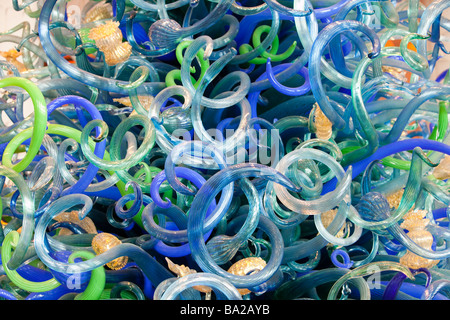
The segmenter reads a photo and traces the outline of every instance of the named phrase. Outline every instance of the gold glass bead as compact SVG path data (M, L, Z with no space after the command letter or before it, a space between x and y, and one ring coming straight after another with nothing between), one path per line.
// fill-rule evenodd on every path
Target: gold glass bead
M243 276L251 274L257 272L261 270L266 266L266 261L259 257L250 257L239 260L234 264L226 271L235 275ZM238 289L241 295L245 295L251 292L249 289L243 288L245 289Z
M170 259L166 257L165 259L166 259L168 266L169 270L176 274L178 277L182 277L191 274L197 273L196 270L192 269L186 266L173 263ZM213 290L211 288L207 286L200 285L198 286L193 286L193 288L201 292L205 293L209 293Z
M105 61L108 65L113 66L117 64L121 63L125 61L130 57L132 48L128 42L122 42L123 39L121 30L119 28L120 23L110 20L105 23L98 26L90 30L89 34L89 38L95 41L96 46L102 51L105 57Z
M86 217L81 220L80 219L77 211L72 211L68 212L63 212L57 215L54 219L55 220L59 222L63 222L65 221L74 223L78 225L89 234L96 234L97 230L95 225L92 220L88 217ZM60 228L59 235L69 235L73 233L69 230L70 229L65 228Z
M113 235L109 233L99 233L93 238L92 243L92 247L95 253L98 255L105 252L114 247L122 243L118 238ZM115 259L106 264L109 268L113 270L117 270L121 269L126 265L128 261L128 257L123 256Z

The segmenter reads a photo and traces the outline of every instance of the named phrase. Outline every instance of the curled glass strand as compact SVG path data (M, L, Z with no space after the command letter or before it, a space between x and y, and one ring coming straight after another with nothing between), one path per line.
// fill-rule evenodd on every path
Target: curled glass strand
M210 208L213 211L209 211L207 218L204 222L204 232L209 231L218 224L221 219L224 215L230 204L232 197L233 187L229 188L227 185L227 188L223 190L223 194L220 198L219 202L216 207L216 205L211 205ZM192 182L194 187L198 188L199 190L206 180L202 176L198 174L194 171L186 168L180 167L175 167L175 173L181 177L186 179ZM156 195L156 188L152 190L153 197L155 204L162 208L166 209L170 208L172 204L169 199L166 198L167 202L163 202L157 194ZM185 236L187 231L179 230L175 233ZM155 186L159 188L159 176L155 180ZM166 177L161 173L161 181Z
M410 279L415 279L409 269L397 263L389 262L372 262L370 264L356 268L350 271L335 282L329 292L327 299L330 300L335 300L337 296L338 291L345 282L352 278L365 276L384 271L389 270L393 270L398 271L403 273Z
M394 299L397 294L399 290L399 287L401 284L407 277L406 275L400 272L399 272L391 279L385 289L385 291L383 295L383 300L394 300ZM427 269L422 269L420 270L414 270L412 273L414 276L419 273L425 273L427 280L425 286L426 287L430 286L431 279L431 275Z
M195 93L197 92L191 81L189 69L193 60L201 49L205 48L203 59L207 59L212 51L213 45L213 41L210 37L202 36L192 42L186 50L184 56L181 68L181 80L183 84L190 92L194 100ZM222 99L213 99L200 96L202 104L210 108L225 108L233 105L241 101L248 92L250 84L250 79L244 72L237 72L241 80L241 84L238 91L237 89L233 94ZM222 57L223 62L219 60L214 62L206 72L208 72L208 76L205 75L202 80L206 86L225 65L227 60L232 59L234 55L231 51L228 57Z
M304 83L302 86L295 88L289 88L282 85L278 82L273 73L273 71L271 63L271 59L270 56L267 60L266 66L267 70L268 78L272 85L277 88L277 90L284 94L286 94L292 96L296 96L305 94L310 91L309 78L308 71L304 66L298 73L304 77Z
M44 157L38 162L32 172L31 171L30 179L27 181L30 188L30 191L34 192L44 187L53 177L55 166L55 160L51 157Z
M110 298L113 299L118 299L123 298L121 297L125 295L124 293L128 292L134 295L136 300L145 300L145 296L143 292L140 288L139 286L134 283L127 281L122 281L117 284L111 289Z
M315 62L314 59L320 58L327 43L332 40L337 32L342 32L348 29L358 30L367 35L372 42L373 48L373 52L369 54L369 58L372 59L378 55L381 48L378 36L373 32L374 31L358 21L337 21L326 26L321 32L321 36L318 36L318 41L315 41L311 49L310 61L309 76L312 79L320 79L320 63ZM338 130L345 127L345 122L333 108L324 94L322 85L320 81L311 83L311 89L320 107L328 118ZM345 85L346 88L350 87L349 85ZM335 82L342 83L341 81L337 81Z
M267 167L255 164L249 164L247 165L236 165L226 168L210 178L202 187L197 194L191 206L191 213L188 219L188 235L193 257L202 269L229 279L238 288L244 287L248 288L260 285L271 277L274 273L279 265L281 256L276 255L272 255L266 267L256 274L243 277L241 276L233 276L227 273L213 261L201 236L201 231L205 214L206 214L204 205L210 203L215 194L223 187L217 187L215 192L211 193L209 185L213 183L219 186L224 186L241 176L240 178L252 175L257 171L264 174L267 179L273 179L278 182L297 190L297 189L291 182L274 170ZM274 248L281 245L280 250L282 247L282 242L277 242L282 239L278 229L266 218L261 215L258 226L263 229L274 242L271 247ZM224 174L230 174L228 179L221 179ZM281 251L273 249L273 252L277 252L281 253ZM241 173L236 175L235 171ZM204 196L207 199L203 200Z
M215 292L218 295L219 299L236 300L242 300L241 294L238 291L230 282L223 278L213 274L203 273L193 273L179 278L172 283L165 289L164 294L159 298L162 300L174 300L182 291L192 287L201 285L211 287Z
M448 288L449 284L448 280L444 279L438 279L440 280L433 281L426 289L422 294L421 299L424 300L433 300L433 299L438 293L440 291Z
M302 149L304 148L291 152L281 159L276 169L284 174L291 164L300 159L308 159L320 161L322 162L330 168L341 183L333 192L327 194L316 200L305 201L295 198L288 193L286 189L279 185L274 185L273 189L280 201L291 210L300 214L307 215L314 215L331 209L342 201L348 192L349 182L349 177L351 177L351 171L344 172L343 168L329 155L321 151L310 149ZM267 190L271 190L268 186Z
M154 127L146 117L140 115L136 115L128 118L117 127L112 136L111 141L111 148L110 153L111 161L106 161L93 154L88 144L88 136L91 130L101 125L103 133L106 129L107 131L106 123L96 120L92 120L84 127L81 138L81 147L87 159L98 167L107 170L123 170L140 162L152 147L155 140L155 131ZM119 159L118 147L121 145L121 141L126 131L136 125L141 125L145 131L144 139L141 145L132 157L130 157L123 159Z
M349 272L349 269L341 268L327 268L315 272L309 273L291 281L289 281L283 284L275 291L274 296L276 300L289 299L297 299L307 294L308 291L326 283L334 282ZM366 290L360 290L361 300L365 300L370 298L370 290L367 289L367 282L360 278L353 278L348 281L351 282L361 288Z
M3 242L2 249L2 264L6 273L11 280L18 286L23 289L32 292L44 292L55 288L61 285L57 280L53 278L42 282L33 282L21 277L19 273L14 270L10 270L7 265L11 258L11 248L17 246L19 239L19 232L13 231L8 233Z
M314 221L317 228L321 236L327 240L335 245L348 246L354 244L361 236L364 229L359 226L355 226L354 232L351 236L345 237L341 237L335 236L330 234L323 225L321 217L321 214L314 216ZM343 214L343 209L341 208L346 208L345 205L340 205L337 214Z
M82 166L82 163L79 164L74 162L68 162L69 166L71 166L71 170L67 168L66 161L66 154L68 153L75 152L80 148L76 140L70 138L66 138L60 145L57 157L58 169L60 173L64 180L72 186L76 184L78 180L72 176L71 171L76 170L78 166ZM114 174L109 176L101 182L96 183L92 183L83 191L89 192L93 192L108 188L112 186L120 180L117 175ZM99 173L99 171L96 172Z
M274 0L269 0L271 1L266 1L266 4L271 8L281 13L292 15L295 17L301 17L309 15L314 11L310 8L308 8L305 11L293 9L287 7Z
M224 154L228 155L241 147L245 143L245 139L250 120L250 105L247 99L244 98L243 100L237 103L237 105L241 111L241 115L239 124L236 130L232 132L232 134L223 139L221 135L216 133L218 138L214 138L212 134L206 130L200 120L200 105L196 103L196 107L192 110L192 114L194 130L202 139L202 140L212 144L214 147ZM239 162L240 156L236 156L228 160L234 163ZM227 95L227 93L223 93L222 95Z
M386 202L380 202L376 201L380 207L385 207L385 210L377 210L378 217L371 218L371 222L364 224L364 228L369 228L373 230L380 229L391 226L402 218L412 207L418 195L420 187L420 182L415 179L419 179L422 165L422 161L423 151L419 148L415 148L413 152L413 157L412 166L415 166L410 171L408 177L408 181L406 185L405 190L399 205L391 216L389 206L386 207ZM380 196L376 193L367 193L367 200L369 205L374 204L373 200ZM362 222L358 214L354 215L350 213L349 219L358 224ZM365 208L366 202L359 203L362 209ZM367 213L371 212L375 213L371 207L368 207Z
M261 53L261 57L251 59L247 63L254 64L262 64L266 62L269 57L272 61L277 62L285 60L289 58L295 50L297 42L295 40L284 53L278 53L279 41L278 36L275 36L273 41L270 45L270 51L265 51ZM262 25L256 28L252 36L252 40L254 48L260 47L262 43L261 38L262 34L271 32L271 27L264 25ZM244 44L239 47L239 54L245 54L251 52L253 48L249 44Z
M421 95L410 100L405 109L401 113L398 118L396 122L392 127L391 131L388 133L383 142L392 142L396 141L399 137L398 133L402 128L404 129L407 123L411 116L418 107L428 99L438 98L444 100L448 100L448 92L450 92L450 88L443 86L445 87L434 88L430 88Z
M100 297L105 285L106 279L106 275L103 266L93 269L90 280L85 290L81 293L77 294L74 298L74 300L98 300ZM76 251L70 255L68 262L73 263L76 258L80 258L89 259L95 257L94 253L87 251Z
M410 41L417 40L424 40L428 39L428 36L426 37L416 34L410 34L402 39L400 47L400 49L402 53L403 58L404 58L406 63L415 70L422 71L426 70L429 66L428 67L428 62L425 58L418 55L414 55L414 51L410 52L406 51L409 49L407 47Z
M50 40L49 23L51 13L57 1L57 0L44 2L39 21L39 32L44 51L46 52L50 60L62 70L73 78L83 83L89 84L93 87L102 88L110 92L115 92L121 94L127 94L126 90L123 89L116 85L117 81L109 78L100 76L86 72L76 66L72 65L61 56L55 49L51 39ZM150 92L157 88L161 89L161 83L145 84L146 89Z
M165 173L168 181L173 188L178 192L187 195L193 195L195 190L193 190L181 182L177 177L175 173L175 165L187 165L200 168L222 169L227 166L226 160L222 154L212 146L205 142L195 141L186 141L188 142L183 142L174 147L165 160Z
M431 25L437 18L441 16L442 12L449 7L449 2L442 0L434 2L429 6L425 9L421 17L420 22L417 29L417 34L425 37L428 36L428 30L430 29ZM417 44L417 53L423 57L427 57L426 46L426 41L419 41ZM424 76L429 79L431 71L429 68L424 71Z
M130 77L130 83L126 85L125 85L118 83L117 85L122 88L125 89L131 90L135 89L141 85L145 82L150 73L150 69L148 67L144 66L140 66L134 70ZM137 109L137 107L134 108Z
M240 246L244 244L253 233L257 227L259 220L260 212L261 212L259 207L260 203L257 199L257 192L255 187L246 179L240 180L239 185L247 198L249 203L249 211L246 220L239 231L234 236L222 235L216 235L207 242L206 246L211 256L218 265L222 265L232 259L237 252Z
M115 207L115 211L118 216L123 219L129 219L136 215L140 210L143 203L143 198L142 191L139 185L132 181L128 181L125 186L125 192L131 185L133 188L133 194L128 194L123 197L116 202ZM134 201L131 207L125 210L124 211L123 207L130 199Z
M57 108L67 104L74 104L78 114L81 119L84 117L80 111L80 107L85 108L93 119L103 120L103 119L100 113L97 109L92 103L85 99L77 96L66 96L53 100L47 107L49 115ZM74 184L63 192L63 194L67 194L71 192L76 193L86 188L90 183L96 174L98 169L95 165L89 164L85 171L85 175ZM106 145L106 141L99 143L96 147L94 151L99 157L103 156Z
M33 102L34 111L33 134L33 138L26 156L18 163L13 165L10 161L10 159L7 155L2 157L2 164L5 166L10 167L19 172L26 168L30 163L39 150L41 144L44 137L47 118L47 110L44 97L36 85L29 80L21 78L12 77L0 80L0 87L13 86L21 87L29 93Z
M157 11L159 7L155 4L149 3L143 0L131 0L129 1L138 7L147 11ZM178 0L180 1L171 2L173 3L164 4L166 10L171 10L179 8L188 4L189 4L190 0Z
M65 273L69 272L73 273L90 271L103 265L125 254L139 265L152 283L156 285L168 278L172 277L172 274L155 260L149 254L139 247L130 243L124 243L114 247L107 251L91 259L73 264L56 261L49 255L50 251L45 245L46 229L54 214L70 208L76 205L83 205L83 209L79 213L81 218L87 214L91 209L92 205L92 201L88 196L80 195L68 195L55 201L39 222L36 228L35 239L39 239L35 248L37 254L43 262L54 270Z
M145 228L149 233L151 235L160 240L171 243L182 243L187 241L187 234L182 234L183 228L185 228L187 221L186 217L183 211L178 207L174 205L169 208L165 208L157 207L155 203L152 203L146 206L142 214L143 223ZM168 230L163 228L155 223L154 217L162 214L167 215L177 226L181 230Z
M0 175L8 178L16 185L22 197L22 210L23 214L22 225L22 231L16 245L16 249L12 255L11 259L8 262L8 268L15 271L23 262L33 237L33 232L35 228L34 221L34 204L31 192L22 175L7 167L0 166Z
M0 30L0 42L6 47L0 54L0 189L1 245L0 298L14 300L262 300L275 299L320 300L449 300L447 292L450 232L448 219L450 213L448 107L450 77L447 60L450 25L447 0L424 4L419 1L359 0L232 1L100 0L83 1L55 0L11 0L11 9L25 16L26 21L15 21L7 31Z
M261 43L252 50L247 51L244 45L244 53L235 56L230 62L230 64L241 64L249 62L251 60L256 58L264 53L274 41L277 36L278 31L280 26L280 21L278 11L271 9L270 8L270 12L272 17L272 23L269 31L267 35Z
M232 1L228 0L223 0L204 18L190 26L183 28L175 20L169 19L161 19L152 24L149 30L149 37L151 42L156 46L170 51L174 50L176 45L183 39L196 34L212 25L215 21L221 18L231 6Z

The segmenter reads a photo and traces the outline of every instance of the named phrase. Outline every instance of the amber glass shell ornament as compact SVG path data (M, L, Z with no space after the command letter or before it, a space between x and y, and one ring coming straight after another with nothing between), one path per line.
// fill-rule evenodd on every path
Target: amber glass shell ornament
M425 249L431 250L433 242L433 238L432 234L425 229L430 220L424 218L426 214L427 210L411 210L404 216L404 220L400 226L401 227L409 231L407 234L409 238L415 242L419 246ZM435 265L440 261L438 260L432 260L424 258L413 253L408 250L400 259L400 263L405 266L409 267L411 269L430 268Z
M259 257L247 257L236 262L226 271L232 274L242 276L248 275L259 271L263 269L266 265L266 261ZM241 295L245 295L251 292L248 288L238 289L238 290Z
M120 23L115 21L110 20L105 23L91 29L89 33L89 38L95 41L95 44L104 55L106 64L110 66L113 66L126 61L130 56L132 52L132 46L127 42L123 42L123 38L121 30L119 28Z
M317 138L319 139L328 140L331 138L332 134L332 123L326 116L321 109L317 103L315 103L310 114L310 119L313 123L314 130Z
M436 179L442 180L446 180L450 178L450 157L449 155L445 155L444 157L439 164L439 165L434 168L432 174Z
M92 241L92 247L97 256L98 255L101 254L118 245L122 243L117 237L109 233L100 233L95 236ZM123 256L115 259L106 264L106 266L113 270L119 270L126 266L129 257Z
M182 277L191 274L197 273L197 271L186 266L173 263L170 259L166 257L166 261L168 265L169 270L176 274L178 277ZM193 288L201 292L209 294L212 290L211 288L207 286L200 285L198 286L193 286Z
M27 71L27 69L23 63L17 60L21 55L21 53L15 49L11 49L7 51L0 51L0 56L1 56L6 59L9 63L13 64L18 70L19 72L23 72Z

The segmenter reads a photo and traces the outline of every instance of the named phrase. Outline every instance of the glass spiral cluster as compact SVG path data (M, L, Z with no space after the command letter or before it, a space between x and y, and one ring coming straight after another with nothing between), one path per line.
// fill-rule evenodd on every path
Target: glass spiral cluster
M213 0L146 1L142 0L79 0L80 23L72 23L69 0L24 1L8 0L10 7L35 21L35 26L26 21L0 33L0 42L11 47L0 54L0 143L1 241L0 298L11 300L95 300L118 299L143 300L291 300L295 299L448 300L450 281L449 215L450 139L448 125L450 90L449 60L450 0L438 0L426 5L414 0L295 0L290 2Z

